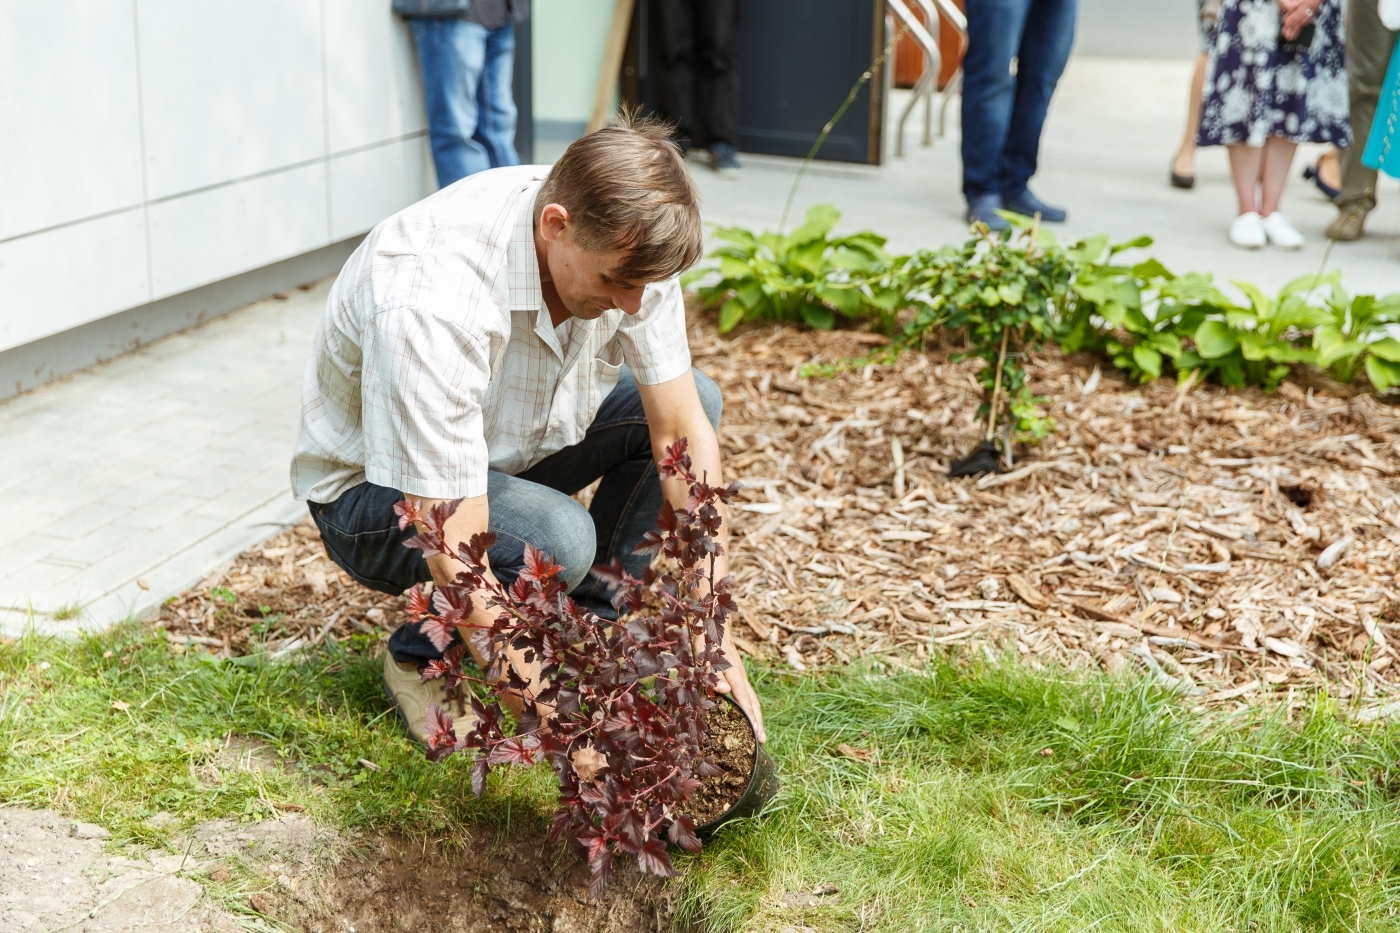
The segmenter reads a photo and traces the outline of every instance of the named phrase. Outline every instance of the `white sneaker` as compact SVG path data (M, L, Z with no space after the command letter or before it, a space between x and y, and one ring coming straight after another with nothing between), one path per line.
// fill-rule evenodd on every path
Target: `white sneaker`
M1257 212L1248 212L1238 216L1232 221L1229 232L1229 238L1232 244L1242 248L1255 249L1263 247L1268 240L1262 220Z
M1280 213L1276 212L1263 218L1260 225L1270 244L1282 250L1298 250L1305 244L1305 239L1286 217Z

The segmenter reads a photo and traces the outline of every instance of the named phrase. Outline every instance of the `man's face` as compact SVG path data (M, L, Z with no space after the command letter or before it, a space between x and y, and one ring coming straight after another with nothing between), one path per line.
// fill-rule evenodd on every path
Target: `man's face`
M583 249L576 244L566 211L558 205L551 204L545 208L537 232L537 250L541 253L547 273L560 300L573 316L585 320L596 319L609 310L617 308L630 315L639 312L645 283L632 282L619 279L614 273L625 258L625 250L596 251Z

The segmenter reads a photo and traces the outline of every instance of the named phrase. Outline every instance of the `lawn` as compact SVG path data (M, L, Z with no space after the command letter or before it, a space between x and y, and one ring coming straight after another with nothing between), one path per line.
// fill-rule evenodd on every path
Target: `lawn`
M1029 667L1010 652L975 661L936 654L917 668L852 666L802 673L755 665L785 788L766 817L727 829L700 854L683 860L677 911L700 929L718 931L985 930L1374 930L1400 927L1400 773L1395 771L1400 725L1358 724L1326 697L1299 708L1264 706L1200 709L1141 675ZM191 824L221 816L252 820L299 808L322 825L444 841L463 831L546 824L552 779L540 769L494 776L484 799L471 797L466 759L433 765L407 740L381 697L376 662L354 642L333 642L288 664L174 651L158 629L129 625L77 644L31 637L0 646L0 801L50 808L111 828L114 845L179 845ZM230 733L259 740L280 757L283 767L213 776L210 768Z

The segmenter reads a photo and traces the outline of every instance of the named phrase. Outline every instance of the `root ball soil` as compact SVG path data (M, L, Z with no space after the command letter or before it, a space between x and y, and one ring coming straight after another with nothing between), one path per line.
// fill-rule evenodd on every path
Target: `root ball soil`
M701 755L708 756L719 768L721 773L701 779L701 786L688 802L688 811L698 825L703 825L719 817L737 803L746 790L752 771L756 746L752 730L742 713L730 702L720 701L707 717L707 731Z

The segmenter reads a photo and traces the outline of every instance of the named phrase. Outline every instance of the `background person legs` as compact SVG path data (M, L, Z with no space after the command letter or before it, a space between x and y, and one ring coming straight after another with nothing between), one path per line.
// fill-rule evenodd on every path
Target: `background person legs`
M696 126L695 103L696 58L695 47L694 0L656 0L655 8L658 24L654 34L660 45L660 72L657 83L659 103L663 116L675 123L674 138L683 151L702 143Z
M515 148L515 139L517 124L517 110L513 95L515 36L514 23L509 23L498 28L489 30L485 45L485 57L477 92L478 125L473 137L485 150L492 168L519 165L519 158Z
M661 114L677 124L675 136L682 149L701 148L709 150L713 167L722 172L740 168L737 159L739 104L739 82L737 59L738 0L657 0L655 7L659 22L656 34L661 46L661 65L658 87Z
M697 0L697 39L695 53L697 70L696 91L696 108L701 120L704 144L711 154L713 167L721 171L738 167L737 159L739 110L739 79L737 57L738 23L739 8L737 0Z
M512 24L494 30L453 17L417 17L410 19L422 76L431 145L439 187L445 187L464 177L500 165L518 164L513 143L516 109L510 95L514 45ZM507 123L510 135L502 135ZM499 86L503 74L505 87Z
M1015 98L1001 161L1001 192L1007 208L1028 216L1040 212L1043 220L1056 222L1065 220L1064 210L1047 206L1028 191L1027 184L1036 171L1041 134L1051 98L1067 63L1073 41L1077 0L1034 0L1030 7L1019 48Z
M968 221L984 223L993 230L1005 229L1008 223L993 213L1002 207L1001 186L1001 159L1006 141L1016 94L1016 77L1011 74L1010 66L1021 41L1032 0L970 0L967 4L968 44L963 64L964 70L961 111L961 152L963 167L963 192L968 204Z
M1006 223L993 212L1002 207L1024 213L1041 212L1045 220L1063 220L1064 212L1040 203L1025 187L1037 168L1039 142L1048 105L1068 57L1073 38L1076 0L969 0L967 7L969 42L964 62L962 120L963 192L969 204L968 221L982 221L993 229L1005 229ZM1017 58L1017 74L1011 75L1012 59Z
M1338 199L1339 215L1327 228L1327 237L1345 241L1357 240L1362 236L1366 215L1377 206L1375 194L1377 171L1364 165L1361 159L1374 119L1389 60L1397 40L1397 32L1385 28L1380 19L1375 0L1349 0L1346 6L1347 58L1350 116L1354 143L1341 154L1341 192Z

